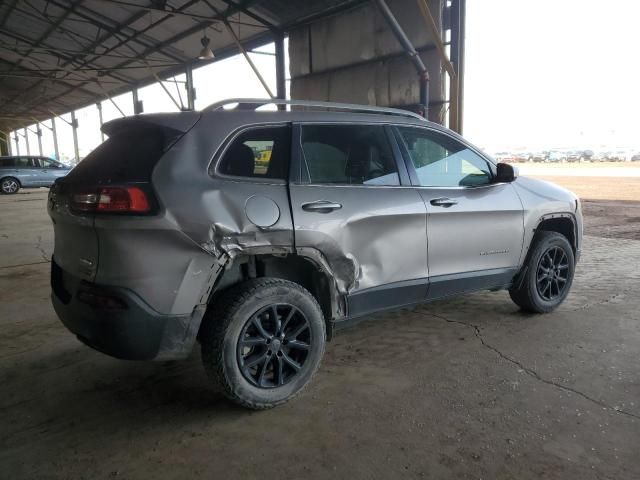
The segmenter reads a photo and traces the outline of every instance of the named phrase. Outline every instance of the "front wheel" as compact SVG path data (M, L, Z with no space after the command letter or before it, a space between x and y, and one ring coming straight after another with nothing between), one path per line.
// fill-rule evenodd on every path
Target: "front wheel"
M509 291L512 300L523 310L536 313L548 313L558 307L565 299L570 289L574 277L575 263L573 250L567 238L560 233L548 231L542 231L537 234L525 265L524 276L518 285L514 285Z
M270 408L286 402L297 394L308 384L318 368L324 352L326 335L324 318L321 309L313 296L301 286L286 280L271 278L259 278L244 282L231 288L220 296L206 315L200 337L203 365L213 385L231 400L247 408L258 409Z
M4 194L14 194L18 192L20 188L20 184L18 180L12 177L4 177L0 182L0 191Z

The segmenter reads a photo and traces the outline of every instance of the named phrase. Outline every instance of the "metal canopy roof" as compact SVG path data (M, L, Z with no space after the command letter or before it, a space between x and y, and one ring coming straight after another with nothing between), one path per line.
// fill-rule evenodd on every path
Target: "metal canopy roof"
M195 66L208 63L195 60L201 48L200 41L205 30L217 60L238 53L235 41L225 25L226 21L245 48L250 49L273 41L274 35L313 20L361 4L362 0L68 0L7 0L0 3L0 130L9 130L76 109L139 86L155 82L157 76L164 78L184 72L187 65Z

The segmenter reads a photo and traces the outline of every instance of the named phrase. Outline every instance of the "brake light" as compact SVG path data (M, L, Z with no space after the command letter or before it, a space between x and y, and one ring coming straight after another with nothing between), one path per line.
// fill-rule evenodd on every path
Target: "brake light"
M149 213L151 210L150 203L146 193L140 187L126 186L120 187L99 187L94 191L73 194L71 203L72 209L81 212L123 213Z

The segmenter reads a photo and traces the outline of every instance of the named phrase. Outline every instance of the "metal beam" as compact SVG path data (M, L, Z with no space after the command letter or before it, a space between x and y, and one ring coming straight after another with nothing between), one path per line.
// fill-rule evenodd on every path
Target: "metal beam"
M283 99L286 98L285 58L284 45L284 35L281 31L275 34L275 60L276 66L276 96Z
M102 107L101 102L97 102L96 106L98 110L99 123L100 127L101 140L104 142L105 138L104 137L104 132L102 131L103 121Z
M73 137L75 164L79 163L80 159L79 155L78 136L77 134L78 122L73 109L71 112L71 122Z
M143 10L133 15L123 22L119 24L116 23L113 27L108 29L108 34L102 36L86 48L85 51L94 57L90 60L85 60L80 63L78 67L83 67L91 64L100 56L91 51L122 30L123 29L146 15L146 10ZM134 41L138 36L142 35L150 29L162 23L172 16L165 16L150 25L144 29L130 36L125 40L120 40L116 45L109 48L104 53L108 53L116 49L130 41ZM191 0L181 7L181 9L187 8L192 5L199 2L201 0ZM72 63L72 59L68 59L61 67L65 67ZM28 92L42 83L38 82L24 92ZM124 83L131 83L131 79L125 78ZM61 8L66 8L66 6L62 6L55 4ZM5 102L3 106L8 105ZM18 96L13 98L20 98ZM141 41L140 44L144 45Z
M275 97L270 88L249 56L238 37L224 15L219 12L216 7L207 0L203 0L216 15L223 18L222 22L238 48L241 52L258 79L266 91L271 98L275 98Z
M26 145L27 155L31 155L30 150L30 146L29 141L27 128L25 127L22 129L24 130L24 134Z
M232 7L238 11L239 11L259 22L266 27L273 30L277 30L277 26L251 11L247 7L232 0L221 0L225 3L231 8ZM225 16L229 16L225 11Z
M37 129L36 134L38 138L38 142L39 152L40 156L43 156L42 139L42 132L39 121L36 125L37 127Z
M134 114L138 114L143 113L143 105L141 101L139 100L138 95L138 90L137 88L133 88L132 93L132 97L134 112Z
M451 38L450 53L451 61L457 74L457 121L458 133L462 133L463 125L463 116L464 70L465 32L466 10L466 0L452 0L450 20L451 28Z
M215 58L210 61L194 61L189 63L196 65L202 66L220 61L233 56L239 53L237 47L233 45L215 51ZM243 42L247 49L257 48L266 45L272 41L272 35L267 30L248 39ZM130 84L126 84L119 88L111 90L109 94L105 93L106 98L130 92L133 93L133 88L140 88L154 83L154 80L150 78L136 83L135 87ZM80 84L52 97L47 98L47 102L56 103L60 103L58 99L62 98L75 90L75 89L94 82L87 81ZM160 73L162 77L166 78L184 73L184 66L172 67ZM64 105L63 108L82 108L96 102L93 100L82 104ZM50 113L57 116L59 114L46 109ZM196 26L196 31L201 30L202 26ZM122 112L116 105L117 109Z
M441 34L426 1L427 0L417 0L420 12L430 32L444 68L450 76L449 88L449 122L448 127L454 131L459 132L458 121L458 77L456 72L446 53ZM455 18L451 20L455 23Z
M52 117L51 120L52 124L52 128L51 128L53 136L54 145L54 149L56 158L56 160L60 161L59 149L58 142L56 125L55 121L55 117Z
M85 6L79 6L73 14L85 19L95 26L105 30L116 36L124 36L127 42L134 42L146 48L154 44L154 39L145 37L140 39L141 34L127 26L119 27L118 22L114 21L100 13ZM189 60L172 47L170 52L162 52L162 54L171 58L177 61L183 62ZM48 0L49 2L62 8L65 6L57 0ZM196 3L200 0L191 0L190 4ZM132 33L125 33L125 30L132 30ZM132 51L136 51L131 48Z
M387 23L399 42L411 59L415 66L419 76L420 96L419 102L422 110L421 114L427 119L428 114L429 96L428 90L429 84L429 74L421 58L397 21L395 17L384 0L377 0L377 3Z
M185 70L186 80L186 85L185 85L187 93L187 106L188 110L195 110L195 106L196 92L194 85L193 74L193 69L191 65L187 65Z
M14 9L15 9L17 5L19 0L13 0L9 5L2 18L0 18L0 28L4 26Z
M170 16L180 16L190 18L194 20L211 20L213 17L198 14L185 12L183 7L173 10L168 10L156 7L138 4L136 4L122 0L90 0L102 3L110 3L126 7L142 9L149 12L157 12L166 14ZM220 21L239 10L239 4L232 7L230 6L225 13L218 18L214 18L214 20ZM229 22L256 28L263 28L263 25L258 25L231 19Z
M42 35L40 35L33 45L33 47L38 47L63 23L66 18L74 12L75 8L81 4L83 0L77 0L70 5L69 5L62 15L55 20L45 31ZM21 65L22 61L29 57L29 56L33 51L32 47L25 55L20 58L16 65L16 67Z

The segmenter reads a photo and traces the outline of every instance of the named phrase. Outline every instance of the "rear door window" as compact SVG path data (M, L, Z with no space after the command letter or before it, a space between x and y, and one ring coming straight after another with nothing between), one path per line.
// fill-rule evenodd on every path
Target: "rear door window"
M397 167L390 144L383 126L379 125L303 125L301 129L302 159L302 177L310 183L321 184L370 185L395 186L400 184Z
M5 159L0 159L0 167L14 167L16 164L16 159L14 158L3 158Z
M266 126L253 128L243 131L235 138L224 152L223 156L218 165L218 173L225 175L240 177L272 179L285 179L290 155L290 146L291 130L290 126Z

